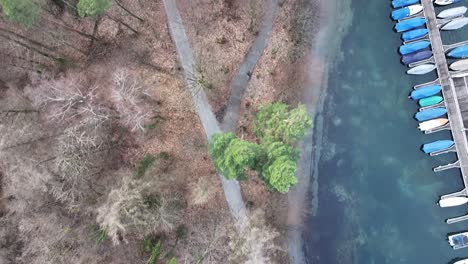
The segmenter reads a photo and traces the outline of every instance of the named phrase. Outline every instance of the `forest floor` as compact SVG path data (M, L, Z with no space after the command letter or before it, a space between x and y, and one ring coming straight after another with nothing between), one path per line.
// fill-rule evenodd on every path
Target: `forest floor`
M148 257L141 244L145 234L129 230L125 236L120 236L127 244L115 245L109 240L98 246L93 240L99 210L106 206L112 191L120 188L127 178L132 178L148 154L156 158L143 177L157 185L156 189L163 195L173 195L181 204L181 213L174 222L174 229L154 231L166 249L179 259L180 263L223 263L240 261L231 253L232 222L220 182L207 152L208 143L183 79L175 48L167 27L165 10L162 1L120 1L145 21L140 21L114 5L107 15L98 20L73 16L71 10L51 4L50 12L44 13L39 25L28 30L0 19L0 52L8 55L0 64L0 145L0 196L0 262L5 263L71 263L145 263ZM124 123L125 116L118 117L110 130L110 137L121 144L106 154L110 160L105 162L90 180L97 190L89 190L79 209L69 210L67 202L55 198L51 187L57 180L57 165L54 160L60 148L60 139L51 132L67 131L69 124L50 122L42 105L34 105L40 87L49 87L54 80L66 80L71 76L79 75L86 88L95 87L97 97L108 111L117 111L112 94L115 88L113 82L114 74L122 69L137 80L142 91L139 99L141 109L149 114L144 123L145 131L134 131ZM239 71L248 50L258 35L264 13L264 1L237 0L233 1L179 0L177 3L195 54L197 72L193 73L204 86L211 106L218 118L222 119L229 98L232 82ZM302 0L285 0L279 2L269 41L252 73L241 102L241 115L235 132L245 138L254 139L251 124L255 111L261 106L270 102L283 101L293 104L300 102L307 75L307 54L314 10ZM274 256L277 263L286 263L287 196L268 191L260 178L253 176L241 184L242 194L250 211L262 211L268 223L281 234L276 241L282 251L277 251ZM16 111L34 108L33 112ZM87 37L74 31L86 32Z

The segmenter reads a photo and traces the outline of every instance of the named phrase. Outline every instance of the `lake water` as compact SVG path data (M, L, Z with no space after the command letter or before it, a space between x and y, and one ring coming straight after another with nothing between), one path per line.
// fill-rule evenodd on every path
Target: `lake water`
M310 263L339 264L371 264L400 263L417 264L447 263L457 257L468 257L468 249L453 251L446 241L447 233L468 230L468 221L447 226L444 219L468 213L468 207L439 208L436 203L440 195L458 191L463 188L459 170L455 169L436 174L432 171L433 167L455 161L456 157L453 153L432 157L420 151L421 144L439 139L449 139L451 135L447 132L425 135L417 130L418 123L412 118L418 108L416 103L406 98L414 85L434 80L436 76L435 72L421 77L409 76L405 74L407 68L400 64L397 49L402 43L400 35L392 30L394 23L388 18L391 11L390 1L383 0L375 1L352 0L353 21L348 33L343 40L341 51L344 56L330 72L328 93L322 115L324 119L323 138L316 139L316 144L321 144L323 149L318 168L319 180L319 204L317 216L309 216L304 236L306 256ZM468 39L468 27L455 33L443 33L444 44L449 44ZM468 1L463 0L461 4L468 5Z

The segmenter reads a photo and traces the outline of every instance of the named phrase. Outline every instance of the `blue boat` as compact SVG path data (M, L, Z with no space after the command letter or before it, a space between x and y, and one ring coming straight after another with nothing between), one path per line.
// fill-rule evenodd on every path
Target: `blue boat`
M417 17L418 18L414 18L402 21L397 23L394 28L398 32L402 32L414 29L424 25L426 23L426 19L425 18Z
M420 4L416 5L413 5L409 6L394 10L391 15L393 20L398 20L420 13L423 9L422 5L418 5Z
M409 31L405 32L402 34L402 38L404 41L408 41L418 39L423 37L427 35L428 34L428 30L425 28L418 28L420 29L416 29Z
M399 49L400 54L404 55L419 51L425 49L431 45L431 42L426 40L421 40L423 41L412 42L414 43L405 44L400 46Z
M419 0L393 0L392 3L393 8L397 8L404 7L410 5L415 4L419 2Z
M423 152L427 153L428 154L434 152L440 151L448 149L454 145L454 141L450 140L438 140L433 142L425 144L422 147Z
M459 47L458 47L452 50L448 53L448 57L449 56L453 58L468 58L468 45L464 45Z
M439 117L444 115L448 112L447 111L445 107L437 107L439 108L435 108L423 111L417 112L415 115L415 119L419 121L425 121Z
M430 86L425 86L412 91L410 95L410 98L414 100L418 100L424 98L432 96L439 93L442 89L443 88L439 85L428 85Z
M401 61L402 61L403 64L408 65L408 64L417 62L430 58L432 55L432 51L428 50L424 50L417 52L408 54L403 56Z

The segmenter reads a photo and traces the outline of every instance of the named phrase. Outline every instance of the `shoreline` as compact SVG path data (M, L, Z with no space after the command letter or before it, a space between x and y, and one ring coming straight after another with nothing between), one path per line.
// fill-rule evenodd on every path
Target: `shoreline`
M304 102L308 109L310 115L314 117L314 127L301 145L302 152L299 164L298 182L300 182L288 195L288 250L290 263L297 264L311 263L306 258L306 253L304 249L304 243L302 235L303 231L303 218L307 216L308 208L310 205L310 212L312 217L316 215L318 211L318 163L320 159L322 146L323 122L323 116L322 114L327 96L329 72L342 58L338 57L343 38L347 35L348 29L352 22L352 17L351 2L344 0L337 0L333 1L320 1L321 16L319 19L319 30L317 34L314 38L310 53L309 66L309 73L308 87L304 92ZM313 78L316 72L321 72L321 78ZM341 15L337 17L338 9Z

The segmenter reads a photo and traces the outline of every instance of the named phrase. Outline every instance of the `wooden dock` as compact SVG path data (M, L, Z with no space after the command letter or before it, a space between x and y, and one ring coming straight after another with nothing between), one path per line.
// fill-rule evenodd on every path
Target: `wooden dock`
M466 77L456 78L452 78L446 58L446 54L447 46L443 45L441 37L434 7L433 0L421 0L423 7L424 16L427 22L426 26L429 32L429 37L431 44L434 60L437 67L438 81L442 88L442 92L444 99L444 103L447 110L450 128L455 145L455 149L458 160L453 163L435 168L434 171L439 171L452 168L460 168L464 184L464 189L458 192L442 196L442 198L457 196L467 196L468 180L468 142L467 138L468 116L468 81ZM465 220L468 220L468 215L458 217L449 219L448 218L447 223L453 223Z

